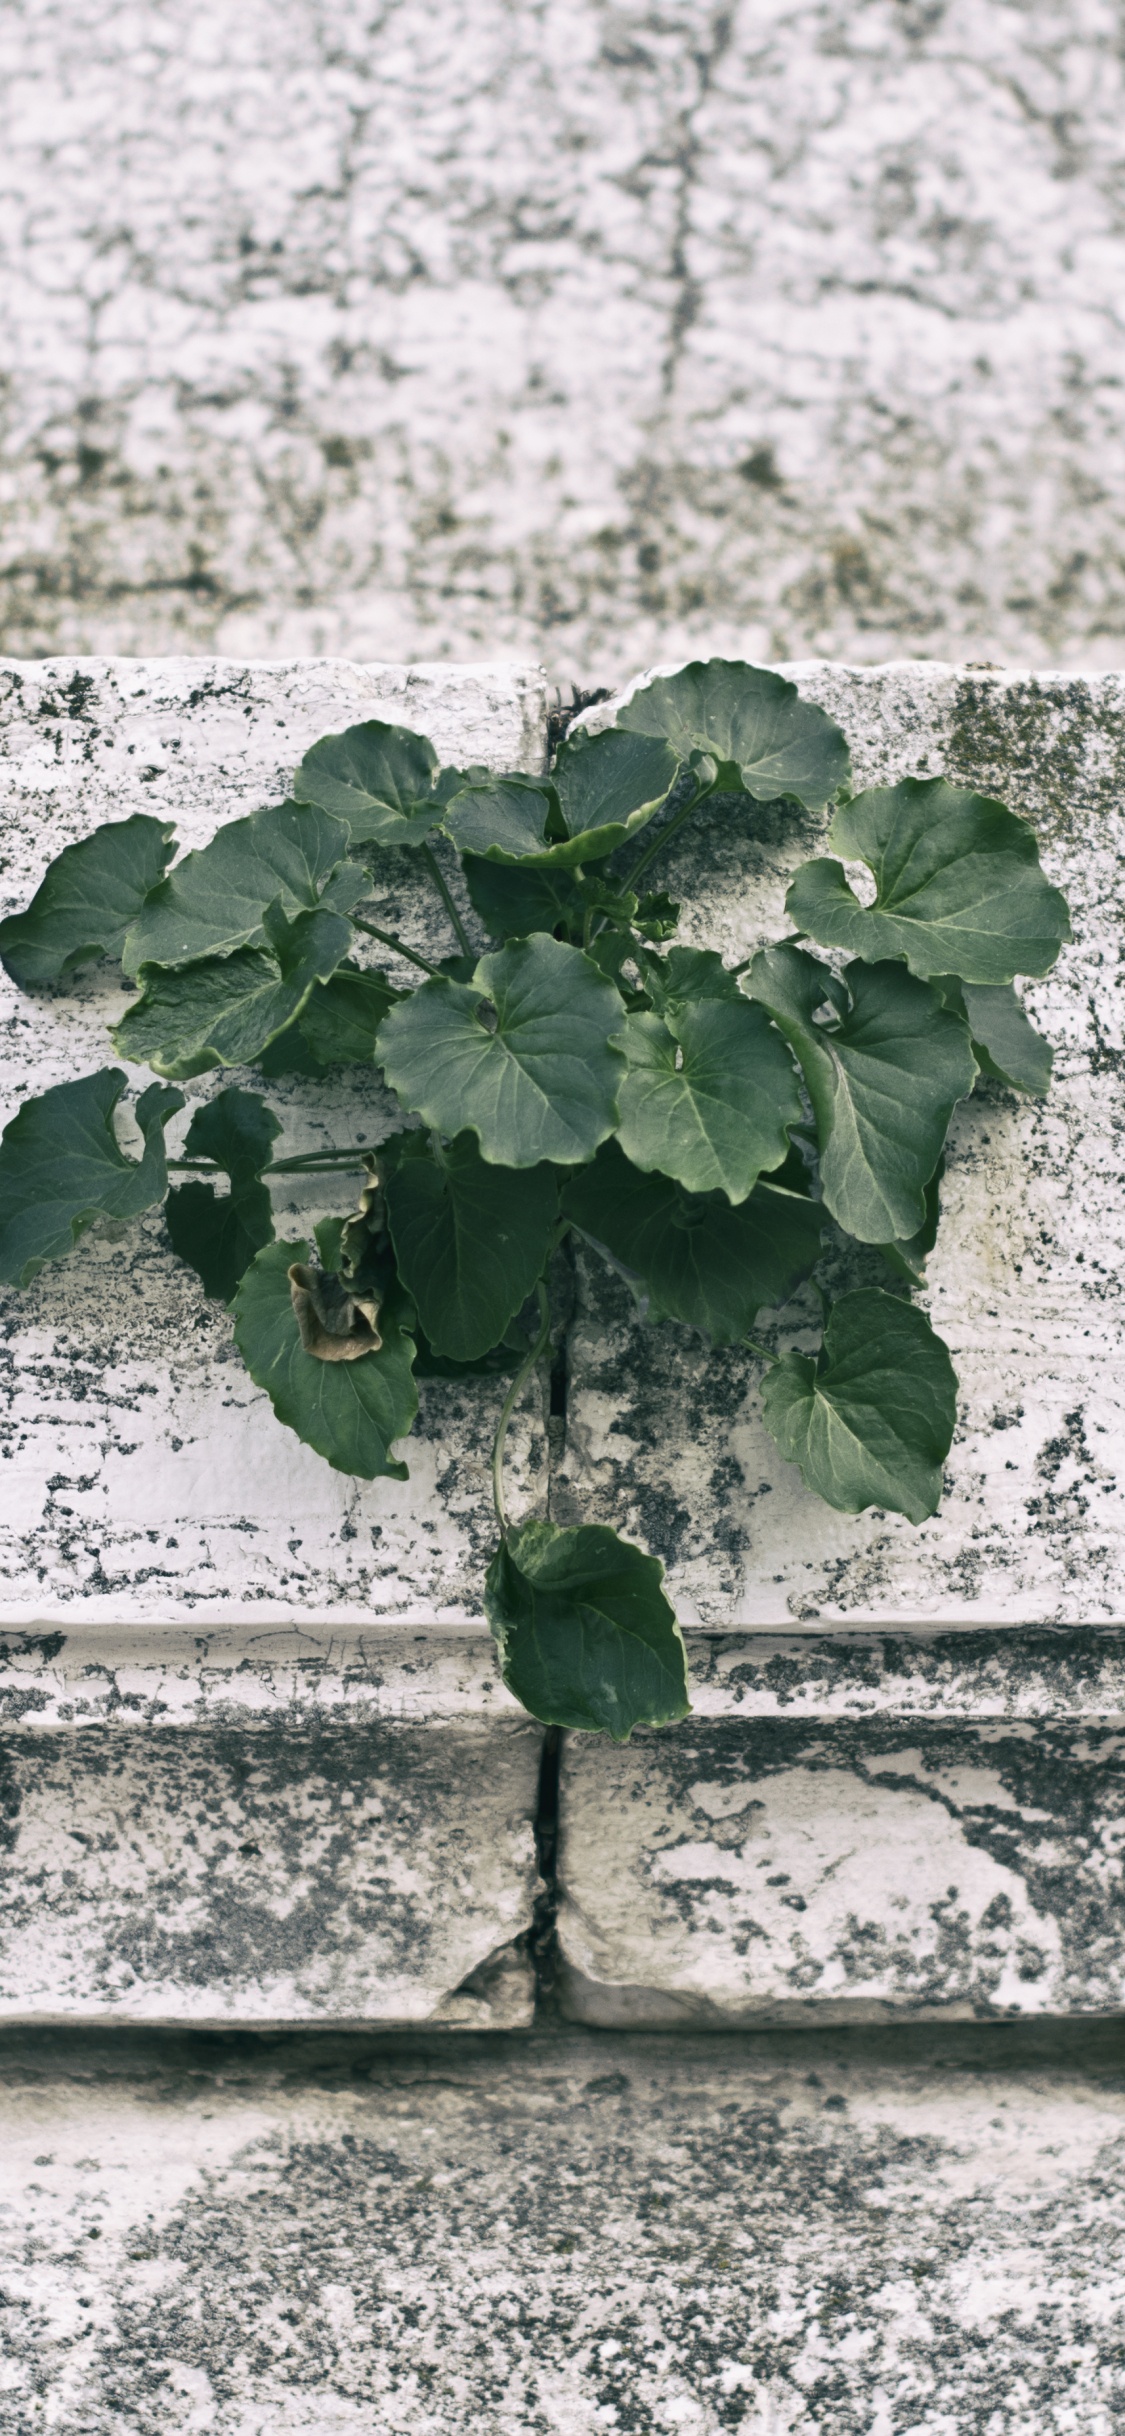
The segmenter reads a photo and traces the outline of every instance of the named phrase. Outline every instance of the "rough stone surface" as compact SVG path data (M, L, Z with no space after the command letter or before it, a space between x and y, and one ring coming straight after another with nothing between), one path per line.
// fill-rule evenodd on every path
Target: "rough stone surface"
M486 1460L504 1385L490 1380L424 1384L409 1483L346 1481L279 1425L235 1353L228 1316L170 1252L159 1212L132 1229L93 1231L68 1263L47 1267L28 1291L0 1296L1 1615L24 1624L71 1611L107 1618L252 1610L263 1619L323 1614L457 1617L476 1604L482 1559L495 1538ZM545 741L544 681L535 669L503 666L391 668L324 661L289 665L180 661L22 664L0 668L0 883L4 911L25 904L54 854L102 820L143 810L174 819L183 845L203 844L220 822L283 795L302 750L321 733L374 715L427 731L443 757L540 767ZM124 1004L119 987L98 975L29 997L0 976L3 1118L29 1093L114 1061L105 1030ZM267 1096L286 1124L278 1155L334 1144L370 1145L391 1128L394 1108L376 1075L351 1068L326 1086L271 1084ZM277 1192L276 1232L294 1238L354 1197L348 1177ZM387 916L442 955L452 944L440 906L432 914L406 869L390 880ZM516 1499L535 1490L544 1444L532 1392L511 1439ZM230 1076L187 1085L188 1106L167 1133L177 1150L193 1106Z
M9 1636L0 1654L0 2019L94 2022L432 2022L469 2027L515 2026L530 2020L535 1980L528 1946L537 1882L533 1826L541 1735L502 1690L480 1638L337 1633L308 1624L299 1632L131 1633L96 1625L65 1636Z
M686 1330L639 1325L627 1290L599 1266L581 1264L586 1311L572 1342L567 1451L552 1490L557 1520L609 1519L661 1555L681 1618L710 1628L826 1621L1082 1621L1125 1617L1125 1382L1122 1096L1125 1014L1121 982L1125 689L1120 678L986 674L904 663L875 671L793 668L804 692L830 710L851 738L857 783L941 772L1000 796L1036 824L1046 869L1069 893L1076 938L1049 979L1023 987L1027 1007L1056 1047L1055 1079L1043 1103L987 1085L956 1113L942 1195L943 1220L924 1298L960 1374L960 1417L939 1515L920 1527L875 1511L854 1519L828 1510L781 1458L761 1423L754 1360L738 1351L710 1352ZM683 935L716 946L732 964L785 930L784 887L795 865L820 849L821 820L729 800L716 804L654 870L684 906ZM796 1299L779 1322L775 1341L812 1345L820 1336L817 1306ZM835 1283L889 1283L881 1257L860 1252L839 1260ZM586 716L593 727L613 718L610 702Z
M323 651L382 657L544 652L555 674L615 683L645 657L698 645L877 659L900 649L1094 666L1120 658L1125 617L1119 284L1125 111L1119 11L1112 0L670 0L440 0L243 0L12 0L3 17L3 588L9 649Z
M899 1640L716 1639L693 1653L702 1680L693 1719L617 1750L585 1735L567 1737L560 1780L560 1937L567 2011L598 2025L743 2019L876 2018L935 2009L976 2016L1125 2010L1125 1636L1105 1628L1088 1633L970 1633Z
M486 2436L984 2436L1115 2436L1125 2405L1122 2044L1119 2026L1067 2058L1049 2039L946 2032L939 2042L794 2035L737 2042L591 2037L336 2049L179 2039L162 2048L6 2041L0 2115L4 2361L0 2387L2 2436Z

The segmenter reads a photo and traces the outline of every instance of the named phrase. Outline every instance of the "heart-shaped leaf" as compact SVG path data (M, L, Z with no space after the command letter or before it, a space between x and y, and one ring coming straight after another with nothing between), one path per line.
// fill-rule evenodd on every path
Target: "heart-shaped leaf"
M206 848L187 854L149 898L127 935L123 958L124 970L135 977L147 962L170 969L265 941L265 909L276 903L288 920L319 906L346 913L369 890L369 882L356 865L347 865L348 831L343 822L318 809L286 802L224 825Z
M1040 1096L1049 1089L1054 1053L1052 1047L1034 1027L1010 985L993 988L962 983L953 976L941 976L933 983L948 1010L963 1015L969 1029L974 1053L981 1072L1016 1089Z
M273 1236L272 1206L268 1189L259 1179L271 1160L273 1143L281 1131L280 1122L259 1095L230 1087L194 1112L185 1140L184 1156L212 1160L229 1178L230 1192L221 1199L208 1182L193 1180L170 1191L164 1212L172 1247L198 1274L207 1293L229 1303L250 1260Z
M467 1132L437 1149L425 1135L408 1135L397 1164L385 1183L389 1221L400 1275L416 1303L424 1332L433 1350L466 1363L495 1347L541 1275L558 1207L558 1182L550 1166L514 1171L483 1162L473 1135Z
M64 851L51 863L27 910L0 922L0 960L16 985L26 990L52 984L100 956L120 957L128 931L149 894L161 881L174 848L174 829L152 817L137 813L125 821L106 823Z
M763 1180L736 1209L721 1194L693 1195L662 1175L638 1173L613 1141L603 1145L592 1165L576 1171L564 1187L562 1210L590 1240L602 1247L645 1288L653 1315L674 1319L704 1331L716 1345L741 1342L761 1308L782 1305L814 1267L820 1254L824 1215L819 1203Z
M529 1712L543 1722L608 1734L614 1741L625 1742L636 1724L659 1725L684 1717L689 1711L684 1644L674 1612L662 1589L663 1567L602 1524L566 1529L533 1518L511 1533L494 1556L486 1577L485 1612L500 1649L503 1678Z
M244 948L229 957L208 959L196 965L169 970L146 966L144 991L112 1033L115 1046L133 1062L150 1064L158 1074L184 1080L216 1066L250 1064L291 1024L307 1002L317 981L327 981L351 944L352 926L340 915L319 910L301 915L291 925L269 908L265 925L273 943L271 949Z
M900 963L850 964L842 982L804 950L785 945L760 952L753 961L748 987L774 1018L800 1060L817 1123L822 1191L826 1205L844 1229L863 1241L879 1244L914 1236L925 1221L925 1188L939 1161L953 1107L971 1089L976 1069L965 1024L942 1007L935 991L909 975Z
M431 979L390 1012L380 1032L379 1057L389 1084L406 1106L450 1138L467 1128L477 1134L485 1161L524 1170L547 1160L571 1165L588 1159L617 1123L615 1093L625 1062L611 1038L625 1020L618 992L579 950L542 934L483 957L470 984Z
M956 1378L947 1349L918 1309L876 1289L861 1289L842 1296L830 1313L821 1353L815 1360L791 1352L766 1374L762 1389L764 1420L784 1456L799 1465L807 1485L839 1511L855 1514L873 1505L899 1512L917 1524L936 1512L956 1415Z
M640 1012L627 1017L622 1037L629 1063L619 1094L621 1146L636 1167L672 1176L691 1192L723 1191L732 1203L744 1202L762 1172L777 1167L787 1154L787 1130L802 1114L793 1060L762 1010L737 993L733 999L709 999L668 1010L666 1019Z
M119 1069L106 1068L25 1102L5 1129L0 1144L0 1281L23 1286L30 1282L46 1262L66 1257L82 1233L98 1218L129 1219L162 1201L167 1183L164 1128L172 1114L184 1106L183 1094L154 1084L140 1095L135 1112L145 1146L139 1163L122 1152L112 1120L128 1079Z
M374 843L383 846L415 846L423 843L441 815L445 794L434 748L427 739L404 727L371 719L319 740L305 755L293 779L293 793L298 802L312 804L346 822L355 848ZM452 782L460 783L460 773L448 773Z
M691 664L636 691L617 713L618 728L665 737L681 762L700 752L722 766L722 785L737 784L759 801L790 797L816 810L833 798L849 778L850 762L846 739L827 714L799 697L796 686L775 672L719 659Z
M1066 900L1042 875L1033 829L997 802L937 778L867 790L835 813L828 841L844 858L865 863L876 881L875 903L865 908L853 893L840 862L826 858L806 864L790 886L785 907L796 928L825 945L843 948L870 961L900 956L920 979L954 974L966 982L993 986L1010 982L1017 973L1044 975L1056 961L1061 943L1071 936Z
M380 1349L354 1361L322 1361L303 1350L291 1295L289 1269L308 1260L309 1246L301 1243L268 1244L245 1271L235 1299L235 1338L252 1379L267 1392L277 1417L340 1472L363 1479L409 1477L405 1463L392 1457L391 1447L408 1434L418 1409L412 1372L415 1345L404 1324L410 1308L391 1296L379 1308Z

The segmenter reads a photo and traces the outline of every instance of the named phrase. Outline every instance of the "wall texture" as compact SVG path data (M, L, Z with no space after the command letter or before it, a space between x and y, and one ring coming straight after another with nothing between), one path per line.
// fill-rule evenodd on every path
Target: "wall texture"
M906 653L1095 667L1120 660L1125 629L1122 272L1125 195L1125 14L1116 0L500 0L47 0L9 0L0 31L3 487L0 491L0 640L8 651L343 653L356 659L542 654L555 678L612 683L649 659L707 648L872 660Z

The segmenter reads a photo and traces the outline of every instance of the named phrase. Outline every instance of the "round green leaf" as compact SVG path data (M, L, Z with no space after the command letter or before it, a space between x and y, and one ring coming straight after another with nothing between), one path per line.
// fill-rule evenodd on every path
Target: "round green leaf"
M24 989L50 985L100 956L120 957L127 932L151 891L159 884L174 848L174 830L167 824L138 813L124 821L104 824L62 852L50 866L28 908L0 923L0 960L16 985Z
M391 1011L380 1032L379 1057L389 1084L404 1105L450 1138L467 1129L476 1133L486 1162L524 1170L547 1160L571 1165L588 1159L618 1120L615 1093L625 1062L611 1038L625 1020L619 994L578 949L540 934L483 957L470 984L431 979Z
M452 797L444 809L443 827L460 851L487 859L509 863L531 857L550 860L546 830L553 808L551 795L530 781L517 778L496 778L462 789Z
M700 752L736 771L743 789L759 801L791 796L811 810L823 806L846 784L851 766L846 739L827 714L799 697L796 686L773 671L716 659L690 665L637 691L617 713L618 728L665 737L681 762Z
M702 1330L717 1345L743 1340L761 1308L782 1305L814 1267L820 1254L825 1212L811 1199L763 1180L737 1209L722 1194L692 1195L663 1175L638 1173L613 1141L603 1145L591 1166L576 1171L564 1188L562 1210L592 1242L603 1247L645 1290L654 1316L665 1316Z
M140 1163L126 1156L118 1143L112 1117L128 1080L120 1069L106 1068L25 1102L4 1130L0 1145L0 1280L22 1286L30 1282L46 1262L66 1257L81 1234L98 1218L133 1218L164 1198L167 1180L163 1130L171 1115L184 1106L183 1094L155 1084L140 1095L135 1112L145 1145Z
M511 1533L494 1556L485 1581L485 1612L500 1649L503 1678L529 1712L545 1723L604 1733L619 1743L627 1740L634 1726L667 1724L688 1714L686 1655L676 1616L662 1589L663 1567L603 1524L566 1529L533 1518Z
M265 939L264 914L275 903L289 920L320 905L344 912L370 889L359 867L345 863L349 840L346 824L321 810L288 802L223 825L206 848L187 854L149 898L127 935L123 958L124 970L135 977L148 962L168 969L213 956L227 956L243 945L259 945Z
M593 738L581 734L561 747L551 779L538 789L532 781L509 777L462 791L452 798L444 816L444 827L461 850L494 862L530 861L538 867L566 869L604 858L625 844L658 811L674 781L678 765L676 755L664 739L610 730Z
M150 1064L157 1073L177 1079L187 1079L217 1066L250 1064L296 1019L319 981L327 981L352 943L352 926L340 915L318 910L287 924L278 918L271 922L276 952L252 948L176 969L146 966L143 992L111 1034L116 1047L133 1062Z
M425 1334L433 1351L467 1363L496 1346L540 1277L557 1213L558 1186L550 1166L513 1171L483 1162L473 1135L467 1132L436 1152L426 1135L410 1136L385 1188L391 1232L400 1276L414 1299Z
M313 804L347 823L353 847L373 843L390 846L422 844L441 814L437 756L429 740L403 727L371 719L319 740L305 755L293 778L293 794L299 803Z
M349 1362L325 1362L303 1350L292 1306L288 1276L289 1266L308 1260L307 1243L271 1244L259 1253L244 1274L235 1299L235 1338L252 1379L267 1392L277 1417L340 1472L364 1479L409 1477L405 1463L392 1457L391 1446L408 1434L418 1409L412 1372L414 1344L404 1325L405 1313L388 1302L379 1310L381 1349Z
M817 1122L822 1190L826 1206L844 1229L861 1240L878 1244L914 1237L926 1221L925 1188L937 1167L954 1105L971 1090L976 1071L965 1023L942 1007L934 990L909 975L900 963L850 964L843 982L805 951L785 944L757 954L748 980L753 996L767 1008L800 1061ZM816 1020L827 1005L829 1021Z
M876 901L866 908L855 897L840 862L825 858L805 865L790 886L785 907L796 928L825 945L839 947L871 961L900 956L922 980L952 974L967 982L993 986L1010 982L1017 973L1041 975L1049 971L1070 931L1066 899L1043 876L1033 829L998 802L936 778L867 790L835 814L828 840L844 858L865 863L876 881Z
M746 1200L760 1174L778 1166L786 1156L788 1128L802 1115L798 1084L791 1056L763 1011L736 993L733 999L715 998L669 1008L665 1022L649 1012L628 1015L622 1037L629 1065L619 1093L621 1147L636 1167L672 1176L693 1193L722 1190L733 1204Z
M343 965L329 979L315 985L298 1019L300 1031L319 1066L326 1069L338 1064L369 1063L374 1059L378 1032L391 1006L402 994L393 988L382 973Z
M844 1294L831 1310L820 1355L814 1360L791 1352L766 1374L762 1389L764 1420L784 1456L799 1465L807 1485L838 1510L854 1514L872 1506L898 1511L917 1524L936 1512L956 1416L956 1378L948 1351L919 1310L874 1288Z

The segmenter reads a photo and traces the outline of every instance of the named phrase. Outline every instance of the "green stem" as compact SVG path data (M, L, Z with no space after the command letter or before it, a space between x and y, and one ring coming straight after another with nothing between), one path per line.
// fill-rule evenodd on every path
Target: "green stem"
M757 1357L772 1365L776 1363L779 1358L776 1352L766 1348L748 1336L741 1341L744 1348L750 1351Z
M701 786L677 815L659 831L642 852L632 869L621 882L622 889L635 891L637 881L655 858L686 824L710 789Z
M360 1149L352 1153L340 1152L309 1154L267 1164L260 1172L265 1175L353 1172L362 1166L366 1157L376 1155ZM200 1160L170 1158L167 1162L168 1169L217 1176L228 1174L227 1170L215 1162Z
M421 848L422 857L436 885L457 937L463 954L467 957L473 957L473 951L452 895L432 849L427 844Z
M501 1411L494 1443L492 1461L492 1483L494 1504L502 1535L507 1537L509 1524L503 1489L503 1452L510 1419L523 1387L542 1356L550 1335L550 1308L545 1284L541 1279L536 1288L541 1324L535 1343L514 1377Z
M350 918L355 928L372 937L421 969L430 976L443 978L438 967L403 942L396 934L390 933L372 924L353 913Z

